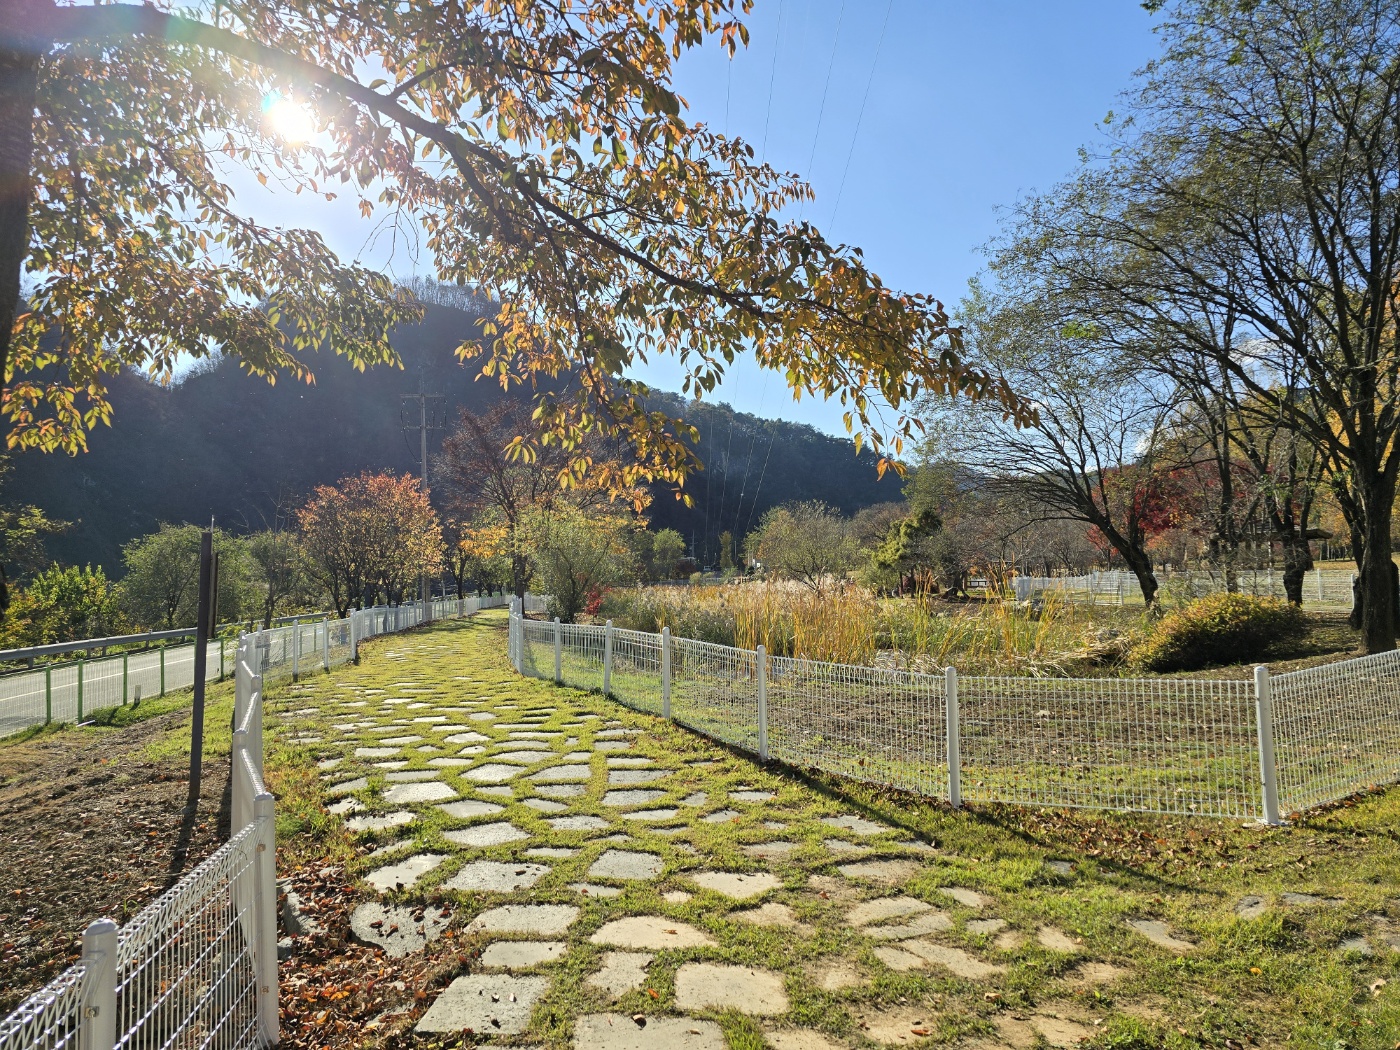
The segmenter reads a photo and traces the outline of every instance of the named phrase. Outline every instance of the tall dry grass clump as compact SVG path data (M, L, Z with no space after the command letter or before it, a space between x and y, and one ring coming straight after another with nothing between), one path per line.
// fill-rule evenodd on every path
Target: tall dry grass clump
M1092 614L1052 597L1034 611L1006 602L957 606L924 596L912 599L879 599L866 589L853 584L818 597L812 590L789 582L744 581L721 585L630 588L609 593L602 613L621 628L656 632L668 626L674 635L748 649L762 644L770 654L857 665L894 664L928 672L953 664L966 674L1062 675L1074 655L1094 642Z

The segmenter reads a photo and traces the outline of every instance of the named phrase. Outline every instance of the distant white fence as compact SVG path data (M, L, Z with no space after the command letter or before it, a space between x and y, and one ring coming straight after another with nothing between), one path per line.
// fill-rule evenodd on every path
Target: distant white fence
M482 608L505 605L505 597L437 600L427 610L422 603L357 611L345 619L277 628L245 635L230 650L235 688L231 766L231 839L120 930L111 919L96 920L82 935L82 959L0 1021L0 1050L157 1050L203 1048L235 1050L271 1046L278 1041L277 908L273 798L263 780L263 685L265 676L320 671L354 659L359 641L421 624L426 620L470 615Z
M1197 679L1046 679L929 674L786 658L660 634L531 620L512 613L509 657L519 673L605 693L629 707L672 719L708 736L768 758L960 803L974 801L1254 818L1277 824L1283 816L1400 778L1400 651L1276 676L1260 666L1253 682Z
M1017 600L1024 601L1036 595L1054 593L1068 600L1104 604L1123 604L1143 601L1141 588L1133 573L1120 570L1097 570L1078 576L1017 576L1008 581ZM1303 603L1351 608L1353 573L1347 570L1310 570L1305 574L1302 591ZM1186 572L1159 572L1157 578L1161 590L1169 593L1176 591L1189 596L1198 597L1227 590L1224 573L1199 570ZM1270 569L1249 569L1236 572L1236 585L1239 593L1269 597L1286 598L1282 572Z
M0 677L0 738L33 726L56 722L81 723L98 712L193 686L195 645L186 644L60 663ZM317 666L328 668L354 658L357 641L417 625L425 620L424 605L416 603L352 611L347 618L292 624L260 633L277 654L278 666L287 662L293 674ZM479 609L506 605L505 596L435 600L430 603L432 619L466 615ZM236 641L230 638L209 641L205 681L222 681L231 670Z

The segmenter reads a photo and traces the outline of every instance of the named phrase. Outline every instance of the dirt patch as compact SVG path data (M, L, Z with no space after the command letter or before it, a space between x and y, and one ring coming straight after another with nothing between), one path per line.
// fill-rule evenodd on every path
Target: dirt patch
M81 932L93 920L107 916L122 924L226 840L228 762L206 760L199 808L192 821L183 815L189 789L185 761L150 761L146 745L187 723L188 712L173 712L118 729L72 729L0 746L0 957L0 1017L8 1013L27 996L79 957Z

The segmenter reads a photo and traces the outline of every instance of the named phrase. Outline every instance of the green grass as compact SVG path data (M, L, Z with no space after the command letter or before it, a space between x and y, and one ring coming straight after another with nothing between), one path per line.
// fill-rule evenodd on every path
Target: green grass
M765 1026L814 1028L855 1048L872 1045L858 1018L911 1008L927 1019L930 1045L995 1035L998 1023L1045 1008L1079 1018L1102 1048L1252 1045L1390 1050L1400 1038L1400 956L1374 938L1372 956L1338 952L1343 937L1400 926L1400 791L1392 789L1272 830L1234 821L977 806L958 812L915 796L755 762L678 726L586 693L515 675L504 659L503 616L487 615L365 645L363 664L271 690L269 779L278 796L280 863L285 868L336 861L357 878L382 862L364 857L369 846L403 840L403 855L424 849L451 858L400 897L451 905L457 938L433 947L443 956L427 1001L456 974L473 967L462 930L479 911L510 901L573 903L582 908L561 963L541 969L555 978L521 1044L569 1047L574 1018L587 1012L672 1013L676 969L697 959L775 970L783 975L791 1006L787 1016L761 1022L730 1011L714 1014L732 1050L759 1050ZM329 727L350 717L326 706L356 688L389 689L421 673L429 704L488 696L490 704L558 708L544 729L591 712L643 731L631 751L678 767L659 806L704 790L707 803L680 809L675 836L629 821L630 847L662 855L666 867L655 882L630 884L615 898L581 897L569 888L609 844L592 834L551 832L537 812L509 798L500 817L554 845L579 848L531 890L505 896L456 893L442 888L469 855L441 837L455 822L430 806L407 828L353 837L325 810L317 759L348 754L372 735L338 737ZM850 902L822 896L808 884L843 863L822 842L837 835L820 818L853 812L894 829L872 839L870 857L918 858L920 869L896 889L850 882L854 900L903 891L949 912L953 929L932 938L1007 968L992 981L968 981L936 968L900 973L883 966L868 941L842 921ZM588 939L604 922L628 914L664 916L708 931L719 947L659 953L646 986L616 1002L582 984L606 951ZM807 932L752 926L735 916L753 905L695 889L686 876L699 868L774 872L783 885L763 899L788 904ZM1158 918L1199 945L1182 958L1152 945L1124 924L1129 917ZM724 824L698 820L725 804L725 792L741 786L773 790L777 797ZM991 913L1029 936L1018 947L1002 948L966 923ZM855 964L866 980L858 987L826 992L814 975L837 961ZM599 801L606 772L595 758L585 794L570 811L614 817ZM1046 924L1082 942L1077 955L1043 949L1033 935ZM981 916L940 892L953 885L992 895L996 904ZM776 839L798 844L790 855L767 863L748 856L741 846ZM359 799L381 810L379 772L348 759L336 773L372 773ZM1260 920L1236 918L1233 905L1250 893L1268 896L1274 905ZM1281 906L1276 895L1290 890L1343 900L1340 905ZM1096 985L1079 980L1087 961L1117 968L1116 980ZM521 845L515 843L469 853L470 858L516 859ZM472 798L471 784L447 769L442 779ZM684 888L695 895L685 903L667 903L661 894ZM909 839L936 845L937 855L910 853ZM320 743L292 743L292 731L323 735ZM1054 873L1046 861L1070 861L1072 875ZM428 756L409 749L409 768L425 767ZM599 724L577 733L584 747Z

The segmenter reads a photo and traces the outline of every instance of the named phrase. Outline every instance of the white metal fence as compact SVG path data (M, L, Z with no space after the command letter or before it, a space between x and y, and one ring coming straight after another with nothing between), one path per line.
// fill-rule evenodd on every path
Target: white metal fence
M1043 577L1019 576L1008 581L1017 600L1023 601L1037 595L1054 593L1068 600L1104 604L1128 604L1142 601L1141 587L1133 573L1120 570L1097 570L1083 575ZM1302 592L1303 603L1351 608L1354 573L1347 570L1310 570L1305 573ZM1162 591L1188 597L1198 597L1227 590L1224 573L1201 570L1186 572L1159 572L1156 577ZM1236 572L1236 587L1240 594L1286 598L1282 572L1271 569L1249 569Z
M1272 677L1261 666L1252 682L1196 679L1048 679L959 676L953 667L936 675L787 658L659 634L527 619L512 610L509 657L519 673L605 693L635 709L670 718L713 738L769 758L951 800L976 801L1255 818L1276 824L1283 816L1400 778L1400 651Z
M79 723L101 711L193 686L195 645L189 644L54 664L30 671L0 677L0 738L33 726L56 722ZM294 674L317 667L328 669L354 658L358 642L377 635L406 629L424 622L424 605L416 603L351 611L347 618L295 624L258 632L270 648L278 670L285 666ZM468 615L482 608L504 606L508 600L500 595L481 598L437 599L431 602L431 619ZM222 681L231 670L236 640L221 639L209 641L205 681Z
M0 1022L0 1050L190 1050L212 1048L223 1050L271 1046L278 1040L276 888L273 797L263 784L263 677L327 669L354 659L360 640L422 624L430 611L421 604L355 611L346 619L285 627L244 635L229 651L235 682L231 784L231 839L120 930L109 918L93 922L82 935L82 959ZM469 615L482 608L505 605L504 597L435 600L430 613L436 619Z

